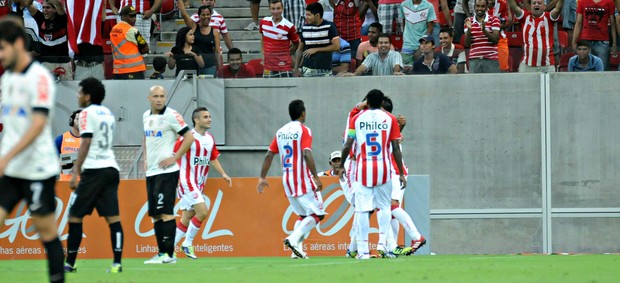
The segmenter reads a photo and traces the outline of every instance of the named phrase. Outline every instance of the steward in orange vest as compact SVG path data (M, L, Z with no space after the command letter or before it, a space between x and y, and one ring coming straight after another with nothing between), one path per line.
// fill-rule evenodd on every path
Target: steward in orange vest
M78 124L80 110L76 110L71 114L69 122L70 130L56 137L55 141L58 152L61 155L65 154L78 153L81 143L81 138L79 134ZM62 168L59 180L70 180L73 167L75 159L70 162L61 162Z
M110 33L110 39L113 51L113 79L145 79L145 73L146 67L142 54L149 53L149 46L143 37L133 25L135 24L137 11L131 6L125 6L120 10L121 21L113 27Z

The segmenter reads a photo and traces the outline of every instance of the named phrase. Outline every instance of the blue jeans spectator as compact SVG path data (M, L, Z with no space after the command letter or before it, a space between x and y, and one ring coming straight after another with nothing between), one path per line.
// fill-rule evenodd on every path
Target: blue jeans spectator
M602 59L604 69L605 71L609 70L610 50L609 41L589 41L591 46L591 53L597 56Z

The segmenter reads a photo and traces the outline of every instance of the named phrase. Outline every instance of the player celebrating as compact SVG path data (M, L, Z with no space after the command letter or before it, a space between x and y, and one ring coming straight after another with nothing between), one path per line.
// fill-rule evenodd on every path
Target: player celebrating
M45 249L48 262L48 274L51 282L64 282L63 259L63 251L58 236L55 218L55 191L56 177L59 173L58 158L51 132L51 123L54 112L54 104L56 87L48 70L39 63L32 60L30 53L26 50L27 36L20 19L10 16L5 16L0 21L0 62L5 71L1 79L2 93L1 103L3 127L3 137L0 144L0 229L4 224L4 220L22 198L27 202L34 227Z
M188 127L179 113L165 105L166 99L166 91L162 86L156 85L150 88L148 99L151 105L150 109L143 114L143 122L145 137L145 143L146 179L149 216L153 218L155 234L159 250L158 254L144 263L148 264L177 263L174 254L174 242L176 226L174 213L175 193L179 178L179 167L176 162L188 151L194 139ZM184 140L177 151L173 154L177 134L183 136Z
M391 212L392 218L390 223L391 229L388 234L387 243L388 250L377 250L384 257L391 257L399 255L410 255L426 244L426 240L418 231L410 216L401 207L404 191L399 184L398 177L400 172L394 158L392 158ZM411 246L403 248L396 246L397 239L399 231L399 222L405 228L405 232L412 238ZM393 104L389 97L385 97L381 107L386 111L392 114ZM399 123L399 127L401 131L406 124L405 118L400 115L397 119ZM408 170L403 160L404 177L406 178L408 174ZM401 146L402 135L399 139L399 150Z
M79 83L78 100L79 107L85 107L80 114L79 123L79 130L82 140L69 185L74 192L73 198L70 202L69 219L69 231L67 245L67 260L65 264L65 272L76 272L75 263L82 238L82 224L84 215L90 215L95 207L100 216L104 217L109 226L114 258L113 263L108 272L113 273L122 273L121 261L123 246L123 230L120 222L118 198L119 172L113 149L113 140L115 124L115 117L107 107L101 105L105 95L105 87L98 79L91 77L83 80ZM77 178L79 174L80 178L79 185Z
M357 259L370 259L368 240L369 223L368 214L376 208L380 208L377 214L379 226L379 235L378 250L385 249L387 235L390 223L390 213L391 171L390 173L392 154L401 173L399 177L402 187L406 187L406 180L403 174L402 156L398 146L398 140L400 133L396 117L380 109L385 95L381 91L374 89L369 92L367 96L368 110L363 111L353 118L350 123L348 137L341 156L346 160L350 152L354 139L356 143L356 151L357 173L355 178L358 183L355 193L355 208L357 216L356 234L358 249Z
M207 130L211 128L212 119L211 115L206 107L198 107L193 111L192 118L194 128L191 132L194 138L194 140L189 151L178 161L180 168L180 180L177 192L180 202L180 208L182 212L181 218L177 225L175 240L175 247L183 236L186 238L182 244L182 249L186 256L193 259L197 259L192 242L208 212L202 192L211 165L228 183L229 187L232 186L232 180L225 172L218 159L220 153L217 149L214 138ZM179 149L184 139L180 137L175 146L175 152Z
M322 190L322 184L318 177L311 148L312 136L310 129L304 125L306 114L304 103L300 100L293 100L289 105L289 114L292 121L286 124L278 130L272 142L262 165L260 176L257 186L258 193L262 193L268 184L265 178L275 154L279 153L281 161L283 175L282 179L285 193L294 211L299 217L295 223L294 230L283 242L299 258L307 258L302 245L305 235L311 231L324 217L323 203L317 194Z

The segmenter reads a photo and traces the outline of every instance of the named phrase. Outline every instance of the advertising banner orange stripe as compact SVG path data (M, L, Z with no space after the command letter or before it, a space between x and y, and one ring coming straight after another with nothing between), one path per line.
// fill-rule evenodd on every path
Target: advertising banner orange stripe
M199 257L291 256L290 250L283 245L282 241L292 230L297 217L293 212L285 195L280 177L269 177L268 181L270 186L263 194L258 194L256 190L257 178L233 178L233 187L229 187L222 178L209 178L204 193L209 213L194 240L195 250ZM344 256L350 239L349 234L354 212L353 208L346 202L339 185L337 177L322 177L324 207L328 214L310 234L309 238L304 242L305 250L309 256ZM119 195L121 222L125 237L123 258L149 258L157 252L152 222L147 213L146 188L145 180L124 180L120 182ZM14 210L0 230L0 260L19 259L44 259L43 249L29 217L26 205L22 201ZM84 218L83 238L78 259L96 258L112 258L109 228L105 221L95 213ZM68 201L71 192L67 182L59 181L56 186L57 202L57 224L62 243L65 248L68 229ZM376 220L372 216L371 225L371 242L376 243ZM175 209L177 216L181 216L177 205Z

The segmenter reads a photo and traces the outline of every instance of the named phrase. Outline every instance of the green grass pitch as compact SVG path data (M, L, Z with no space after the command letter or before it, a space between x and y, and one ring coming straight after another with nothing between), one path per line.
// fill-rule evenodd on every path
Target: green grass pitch
M149 283L166 282L314 282L322 283L339 282L509 282L620 282L620 255L436 255L434 256L415 256L392 259L373 259L362 261L340 257L312 257L306 260L294 260L284 257L254 258L200 258L196 260L180 258L176 264L160 265L143 265L144 259L123 259L123 273L117 274L105 273L112 260L77 260L78 273L66 274L66 282L145 282ZM0 262L0 282L47 282L46 262L42 260L15 260Z

